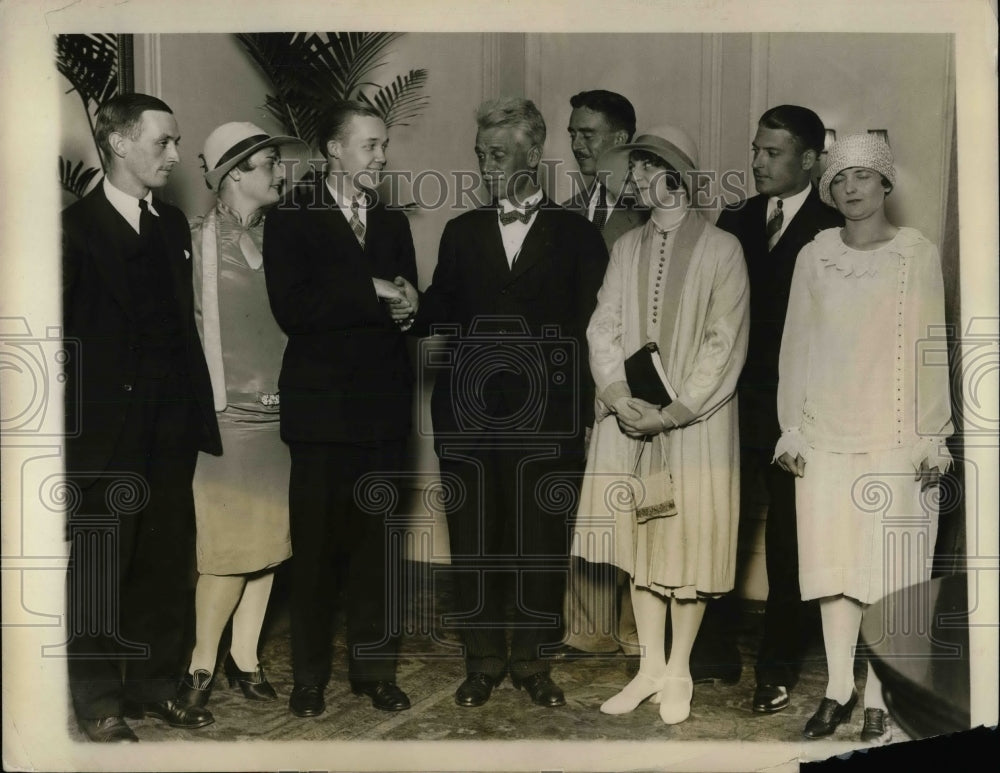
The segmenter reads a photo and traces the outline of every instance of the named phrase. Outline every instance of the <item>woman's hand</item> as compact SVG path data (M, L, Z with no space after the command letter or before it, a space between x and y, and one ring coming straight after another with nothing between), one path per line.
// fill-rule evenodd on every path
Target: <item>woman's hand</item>
M805 467L806 463L804 459L801 455L797 455L793 458L787 451L776 460L778 465L784 470L798 477L804 477Z
M664 431L664 424L660 416L660 407L637 398L628 398L627 402L630 409L630 414L627 418L619 414L619 425L625 434L633 438L639 438L658 434Z
M916 473L914 480L920 481L921 492L939 484L941 473L940 469L936 466L932 468L928 464L927 459L921 461L920 466Z

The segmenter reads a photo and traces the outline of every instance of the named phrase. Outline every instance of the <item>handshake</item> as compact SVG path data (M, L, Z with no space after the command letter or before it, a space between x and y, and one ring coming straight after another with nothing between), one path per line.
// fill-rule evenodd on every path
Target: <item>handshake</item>
M403 276L396 276L392 282L378 278L373 278L374 285L377 297L388 304L391 317L403 332L407 330L413 325L413 318L417 311L419 304L419 296L417 290Z

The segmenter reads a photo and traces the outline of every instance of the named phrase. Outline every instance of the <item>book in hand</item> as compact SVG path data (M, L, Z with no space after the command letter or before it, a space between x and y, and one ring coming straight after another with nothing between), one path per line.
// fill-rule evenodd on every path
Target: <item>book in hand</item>
M658 347L655 342L649 342L626 359L624 363L627 382L632 396L662 408L670 404L677 394L670 384L664 371Z

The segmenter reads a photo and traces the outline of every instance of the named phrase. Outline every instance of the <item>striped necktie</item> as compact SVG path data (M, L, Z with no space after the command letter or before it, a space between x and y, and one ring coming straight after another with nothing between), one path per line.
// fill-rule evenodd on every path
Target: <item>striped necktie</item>
M768 240L768 249L772 250L777 243L783 223L783 202L779 198L776 203L776 207L766 224L766 233Z
M598 198L596 203L592 222L599 231L603 231L608 215L608 209L606 201L606 187L601 183L598 188Z
M351 213L350 226L362 249L365 247L365 238L366 228L360 219L359 206L359 197L354 196L351 202Z

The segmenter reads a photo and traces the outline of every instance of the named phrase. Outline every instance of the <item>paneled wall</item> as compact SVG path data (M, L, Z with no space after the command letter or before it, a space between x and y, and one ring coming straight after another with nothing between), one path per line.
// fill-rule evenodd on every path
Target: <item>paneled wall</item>
M582 89L605 88L625 94L636 105L639 130L667 122L682 126L698 143L702 168L749 173L749 149L758 115L769 106L792 102L813 108L838 135L869 129L886 129L897 160L898 180L889 211L897 223L916 227L935 242L943 232L953 101L952 41L948 35L834 34L653 34L421 33L406 35L396 43L376 79L382 83L414 67L429 69L429 110L410 124L390 131L389 166L398 170L451 172L475 169L473 112L480 100L503 94L522 94L536 101L548 124L545 158L564 162L562 170L574 168L566 128L570 112L569 97ZM192 216L211 206L197 156L210 129L228 120L251 120L274 132L280 130L261 109L268 86L231 35L213 34L137 35L136 46L136 88L163 97L173 108L181 125L183 162L164 194ZM421 286L430 283L443 224L458 212L449 204L412 213L411 218ZM743 594L758 599L765 593L759 523L745 525L746 572L740 581ZM87 127L75 95L63 96L64 153L78 157L88 152ZM429 434L413 438L414 463L427 480L437 471ZM427 520L434 556L442 559L448 543L441 518ZM568 177L560 170L549 193L559 201L569 194ZM417 427L429 427L428 394L416 399ZM417 496L413 512L422 511Z

